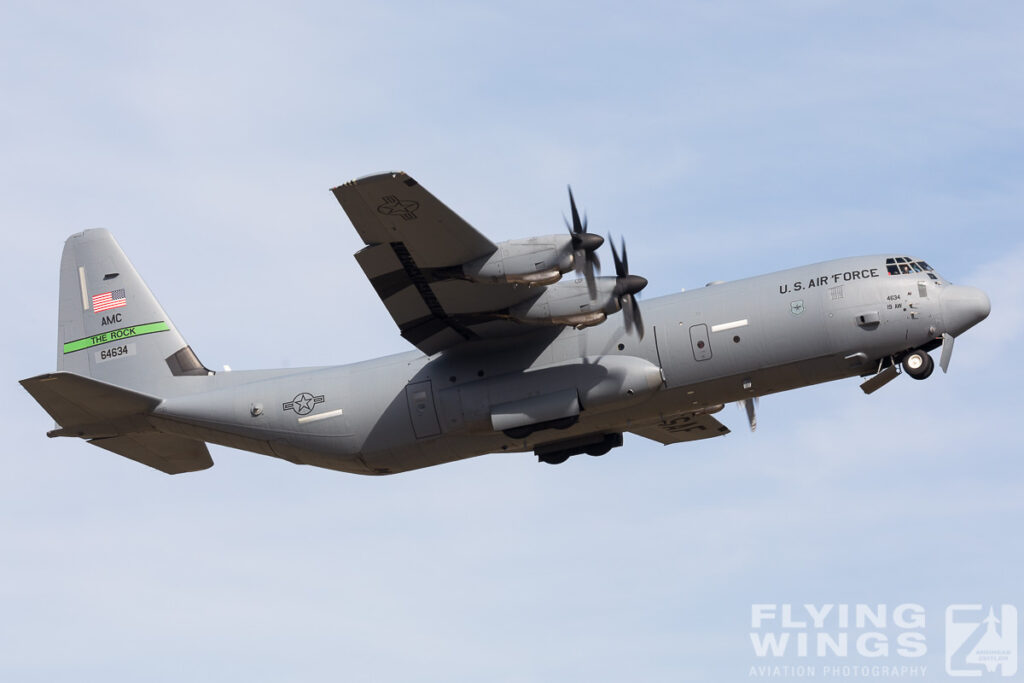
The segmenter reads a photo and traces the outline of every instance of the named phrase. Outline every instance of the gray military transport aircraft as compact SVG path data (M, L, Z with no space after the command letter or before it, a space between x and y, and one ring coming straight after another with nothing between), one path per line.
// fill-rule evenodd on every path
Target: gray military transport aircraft
M940 349L940 366L946 371L955 338L985 318L991 309L987 295L977 288L950 284L921 259L893 254L844 258L645 300L642 317L636 295L648 281L629 272L626 247L612 248L615 277L599 277L598 251L605 239L588 231L569 189L571 219L567 233L492 243L403 172L364 177L332 189L366 246L354 256L414 351L337 367L221 372L207 370L172 323L109 232L98 228L73 235L65 243L60 272L57 371L20 381L58 424L47 436L72 436L172 475L213 466L206 442L247 450L297 463L360 474L392 474L494 452L534 452L543 463L560 463L575 454L601 455L622 444L625 431L668 445L723 435L730 431L713 416L729 402L743 403L752 429L756 424L755 401L759 396L852 376L868 377L860 387L869 394L901 374L923 380L933 372L929 351Z

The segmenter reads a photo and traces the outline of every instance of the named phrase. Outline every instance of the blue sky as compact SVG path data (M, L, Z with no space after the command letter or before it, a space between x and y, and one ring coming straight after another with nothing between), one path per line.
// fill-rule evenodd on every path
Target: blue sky
M942 612L950 602L1024 603L1020 582L1023 477L1017 341L1024 332L1024 239L1023 8L1017 3L492 3L341 3L48 4L11 2L0 7L0 219L7 242L2 264L17 284L3 343L3 474L0 486L0 679L24 681L337 680L749 680L752 603L918 603L928 608L928 680L942 679ZM665 447L633 437L610 455L543 467L528 455L496 455L377 480L323 471L215 447L213 470L172 478L72 440L46 440L49 419L15 381L53 368L58 260L65 236L90 226L110 228L204 363L234 369L344 363L408 348L352 258L361 242L327 189L354 176L404 169L494 240L560 231L569 181L596 231L627 236L632 269L650 279L649 296L846 255L889 251L925 257L949 279L988 290L992 317L958 341L950 372L920 383L903 378L866 398L851 379L763 399L758 433L746 433L742 412L729 406L720 416L735 432L705 443Z

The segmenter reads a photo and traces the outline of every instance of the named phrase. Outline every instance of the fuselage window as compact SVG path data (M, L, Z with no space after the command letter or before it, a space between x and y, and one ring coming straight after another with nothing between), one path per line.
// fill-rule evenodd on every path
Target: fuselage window
M929 271L928 276L933 280L938 280L937 276L930 272Z
M924 270L929 272L933 270L933 269L930 265L923 261L918 262L924 269Z
M910 267L905 263L901 263L899 266L902 274L909 274L911 271Z
M890 265L887 265L887 270L889 275L900 275L899 267L894 264Z
M891 257L889 258L887 258L885 263L888 265L890 264L894 264L895 262L895 258Z
M911 266L915 272L922 272L923 269L916 263L910 263Z

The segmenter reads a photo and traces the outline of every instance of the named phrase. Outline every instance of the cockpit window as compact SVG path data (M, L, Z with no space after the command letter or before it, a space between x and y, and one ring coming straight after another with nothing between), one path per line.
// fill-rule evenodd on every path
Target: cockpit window
M886 258L886 268L889 275L901 275L917 273L930 273L934 270L930 265L923 261L916 260L910 257L890 257ZM939 279L933 276L932 279Z

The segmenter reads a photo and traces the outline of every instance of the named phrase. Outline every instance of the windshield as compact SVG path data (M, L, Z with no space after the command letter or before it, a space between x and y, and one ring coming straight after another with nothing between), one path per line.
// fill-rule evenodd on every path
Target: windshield
M933 268L926 262L905 256L891 257L886 259L886 268L889 275L903 275L927 273L930 278L934 280L938 279L934 272Z

